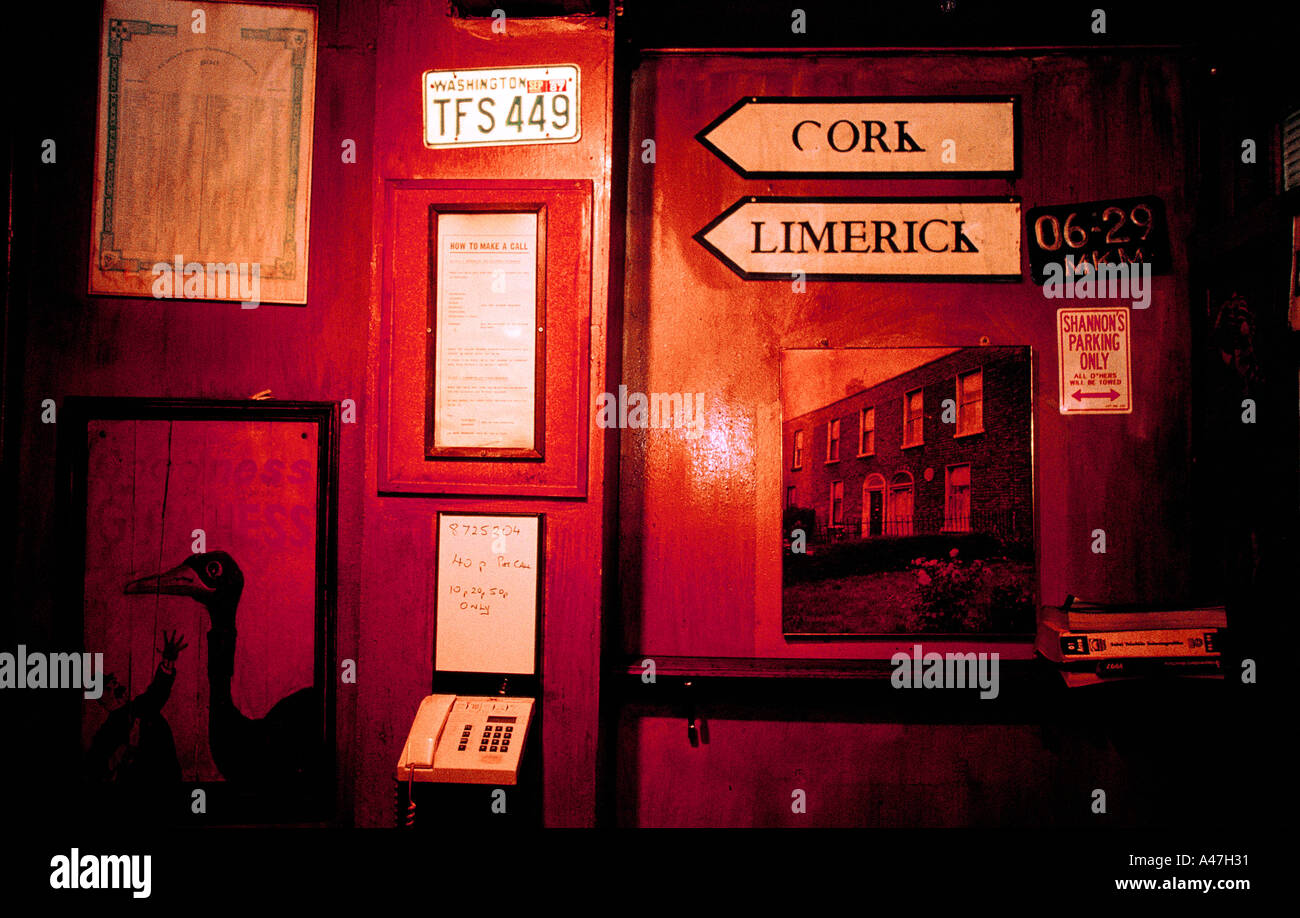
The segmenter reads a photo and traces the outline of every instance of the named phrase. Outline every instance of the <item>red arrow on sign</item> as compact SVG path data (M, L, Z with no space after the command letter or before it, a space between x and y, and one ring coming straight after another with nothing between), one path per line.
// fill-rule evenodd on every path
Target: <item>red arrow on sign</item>
M1116 391L1112 388L1109 392L1084 393L1080 390L1076 389L1073 394L1073 398L1079 401L1086 398L1106 398L1111 401L1119 397L1120 393Z

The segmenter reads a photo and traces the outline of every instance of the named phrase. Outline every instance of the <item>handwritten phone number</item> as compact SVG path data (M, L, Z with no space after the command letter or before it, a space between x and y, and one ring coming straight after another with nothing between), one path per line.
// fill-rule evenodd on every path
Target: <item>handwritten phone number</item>
M520 527L513 525L490 525L448 523L448 529L453 536L485 536L497 537L505 535L521 535Z

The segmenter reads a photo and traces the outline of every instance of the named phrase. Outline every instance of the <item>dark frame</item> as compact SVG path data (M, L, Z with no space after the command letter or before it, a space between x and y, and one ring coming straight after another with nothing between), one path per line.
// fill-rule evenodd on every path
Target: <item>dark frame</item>
M1022 642L1031 647L1034 631L989 631L985 632L941 631L848 632L844 631L810 632L786 631L784 599L782 605L781 636L786 645L847 643L878 644L903 641L922 641L933 645L946 644L952 647L973 648L1007 642ZM1039 354L1030 344L993 345L991 346L1024 348L1028 378L1028 423L1030 527L1033 561L1032 592L1034 609L1040 609L1042 604L1040 511L1039 502L1036 411L1038 400L1035 383L1039 367ZM978 350L986 345L907 344L894 346L864 346L851 349L885 351L955 347L964 350ZM784 513L786 477L788 471L782 458L782 504ZM873 453L851 459L872 458L878 454ZM861 661L846 661L851 666L861 665ZM809 348L787 348L786 350L821 350ZM786 584L784 572L781 579L783 591ZM785 418L783 409L781 423L784 428ZM873 656L862 660L874 660Z
M205 824L292 822L322 822L332 818L336 804L337 763L336 728L337 517L340 413L338 404L329 402L130 398L69 396L61 408L57 461L60 541L65 555L80 574L85 568L88 450L85 442L88 422L95 420L222 421L287 421L317 425L315 588L316 607L312 680L322 697L319 725L323 764L320 781L299 794L274 796L230 788L226 782L188 782L185 789L204 789L210 812L195 818ZM84 576L65 579L61 601L64 645L84 649Z
M463 459L512 460L544 460L544 420L546 363L545 359L546 297L546 204L539 202L517 203L498 202L490 204L430 204L429 209L428 259L428 333L426 349L427 384L426 388L425 451L427 460ZM437 332L438 221L440 213L473 214L496 213L534 213L537 217L536 258L535 263L536 276L534 325L537 329L535 349L534 445L532 449L517 448L435 447L435 407Z

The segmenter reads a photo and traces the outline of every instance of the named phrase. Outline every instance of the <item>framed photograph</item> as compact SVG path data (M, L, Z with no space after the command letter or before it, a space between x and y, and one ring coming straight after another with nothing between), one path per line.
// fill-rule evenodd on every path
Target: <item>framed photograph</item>
M78 573L68 581L69 601L83 652L103 654L104 692L81 703L81 742L88 797L108 814L169 823L256 823L317 821L327 818L334 800L334 629L338 411L334 404L69 398L62 409L60 457L67 550Z
M449 458L543 459L545 384L546 207L542 204L473 206L435 205L429 207L430 261L428 372L433 383L428 392L426 427L427 456L432 459Z
M1035 628L1036 582L1034 543L1031 355L1029 347L967 347L796 349L782 352L783 468L783 630L787 637L888 634L1010 635L1031 633Z
M318 15L315 8L228 2L195 4L168 0L105 0L101 38L93 216L88 287L91 294L241 302L248 309L264 303L306 304L307 290L309 209Z

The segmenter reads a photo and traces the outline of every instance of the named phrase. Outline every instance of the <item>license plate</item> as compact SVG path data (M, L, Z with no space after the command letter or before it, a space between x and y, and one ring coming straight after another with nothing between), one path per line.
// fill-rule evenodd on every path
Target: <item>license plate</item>
M429 148L446 148L576 142L580 137L579 85L580 71L574 64L554 66L428 71L423 74L424 98L424 145Z
M1096 269L1099 264L1152 264L1152 274L1167 274L1170 270L1169 237L1164 205L1159 198L1150 196L1038 207L1027 212L1028 252L1034 283L1044 284L1047 263L1077 266L1073 272L1077 274Z

